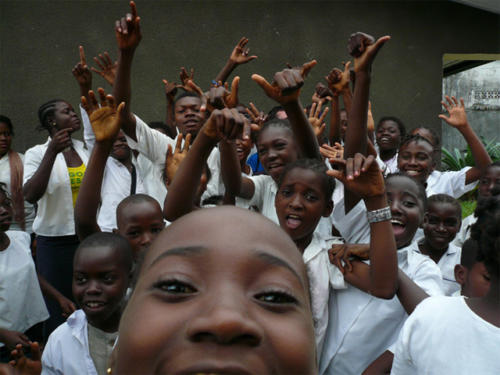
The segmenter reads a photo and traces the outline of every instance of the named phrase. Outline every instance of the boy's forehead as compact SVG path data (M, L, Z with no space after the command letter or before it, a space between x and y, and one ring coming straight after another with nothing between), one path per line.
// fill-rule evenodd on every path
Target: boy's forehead
M303 262L300 254L291 240L285 232L274 223L259 214L233 207L227 207L206 208L185 216L179 219L164 230L156 240L147 256L151 259L166 249L165 244L170 248L194 245L202 245L208 248L213 247L236 248L260 248L279 254L295 264L296 261Z

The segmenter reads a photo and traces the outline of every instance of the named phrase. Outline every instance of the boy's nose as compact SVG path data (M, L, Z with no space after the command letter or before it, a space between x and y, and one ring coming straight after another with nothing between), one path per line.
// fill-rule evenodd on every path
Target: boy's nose
M227 290L217 293L218 298L209 297L208 307L204 302L198 314L188 323L187 334L189 340L193 342L212 342L219 345L229 345L236 344L252 346L259 346L263 336L262 328L247 312L245 303L238 298L234 298L234 294Z

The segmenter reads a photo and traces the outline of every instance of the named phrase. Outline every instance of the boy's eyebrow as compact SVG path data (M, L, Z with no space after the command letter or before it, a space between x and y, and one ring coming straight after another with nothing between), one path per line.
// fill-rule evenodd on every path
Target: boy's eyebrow
M186 247L181 247L169 249L160 254L157 258L154 259L148 267L149 268L150 268L159 261L164 258L170 256L189 256L196 255L202 252L207 250L207 248L200 246L190 246Z
M297 271L292 268L286 261L267 252L266 252L259 250L255 250L255 254L257 258L268 264L285 268L292 272L294 275L299 281L302 286L304 286L303 280L302 279L297 272Z

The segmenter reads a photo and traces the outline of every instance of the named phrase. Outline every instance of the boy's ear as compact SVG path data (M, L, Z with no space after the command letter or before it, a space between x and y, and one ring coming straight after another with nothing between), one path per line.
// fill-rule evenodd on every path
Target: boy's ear
M423 227L428 224L428 217L427 213L424 213L422 222L421 223L421 227Z
M326 204L322 216L325 217L329 217L331 214L333 210L333 207L334 205L332 200L329 200Z
M465 285L468 271L466 267L460 264L456 264L454 270L455 279L461 286Z

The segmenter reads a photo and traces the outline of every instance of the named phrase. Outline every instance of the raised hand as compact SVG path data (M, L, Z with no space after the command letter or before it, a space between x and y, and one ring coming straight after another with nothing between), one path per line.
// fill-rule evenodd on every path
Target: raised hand
M446 102L441 100L441 103L448 113L450 115L440 114L438 117L443 120L448 124L453 127L457 128L462 128L467 126L468 122L464 104L463 98L460 98L460 102L453 96L450 98L449 96L445 96Z
M172 102L175 100L175 96L177 93L179 85L178 85L174 82L170 82L165 79L162 80L165 88L165 93L168 101Z
M177 138L176 144L174 152L172 152L172 148L170 144L168 147L165 162L165 173L166 185L169 186L173 179L181 163L185 158L189 150L192 135L188 133L185 139L184 146L181 148L183 137L181 133Z
M324 144L320 146L320 152L323 157L329 159L343 159L343 152L344 148L343 147L340 143L336 142L333 147L327 144Z
M30 358L26 358L22 345L18 344L14 350L11 353L12 360L8 364L15 369L14 374L25 375L40 375L42 370L41 358L41 354L39 344L36 342L29 342L30 352Z
M92 58L101 70L91 67L92 71L98 74L102 77L112 86L114 85L118 63L117 61L113 62L110 57L106 50L104 53Z
M344 274L346 271L342 262L344 262L346 268L348 272L352 271L351 257L356 257L365 260L369 259L369 254L370 248L369 244L334 244L328 251L329 258L331 263L338 267L340 271Z
M275 74L273 82L271 84L263 77L257 74L252 74L252 79L263 89L267 96L283 105L298 100L300 93L300 89L304 83L304 79L312 68L317 64L317 60L312 60L301 67L293 68L289 68Z
M221 110L214 109L202 129L205 135L217 141L224 140L233 140L237 138L249 139L252 129L256 130L257 125L251 125L247 119L235 109L225 108Z
M190 73L189 75L185 68L186 67L181 67L180 74L179 73L181 84L184 87L186 87L189 80L193 81L194 83L194 68L192 68L190 69Z
M88 91L91 87L92 81L92 75L90 70L86 62L86 60L83 46L79 46L80 61L76 64L72 70L72 73L75 78L80 86L81 87Z
M238 96L239 88L240 77L236 76L233 80L231 86L231 91L228 91L228 86L227 81L224 86L226 90L226 94L224 97L224 101L227 108L234 108L239 104L239 100Z
M326 107L321 113L322 106L322 102L318 103L313 103L310 109L309 116L308 120L314 130L315 135L319 139L321 138L326 128L326 124L325 124L324 120L330 108Z
M328 86L334 95L338 95L349 88L350 76L350 68L351 62L349 61L344 64L344 70L342 71L337 68L332 69L329 74L324 78L328 82Z
M49 144L48 149L55 154L65 151L69 148L72 147L72 143L71 134L72 129L68 128L63 129L59 130L52 134L50 143Z
M313 94L312 98L312 102L314 102L319 103L319 102L323 103L326 101L331 101L333 96L334 95L332 91L322 83L318 82L315 87L315 91Z
M101 102L100 107L93 91L89 91L89 99L82 97L81 102L82 106L86 111L89 117L95 136L97 142L113 142L118 133L126 115L124 110L125 104L123 101L116 109L116 104L113 95L106 95L104 89L100 88L98 90Z
M249 53L250 49L246 47L247 44L249 40L245 37L242 37L232 51L229 59L232 63L240 65L240 64L244 64L257 58L255 55L249 56Z
M370 132L374 132L375 130L375 125L373 115L371 109L371 101L368 102L367 122L367 131Z
M330 159L330 164L337 166L338 169L328 170L326 173L336 178L342 182L345 187L364 199L384 195L385 193L385 186L383 176L373 155L366 157L359 153L356 153L354 158L348 158L347 160L335 159Z
M131 13L127 13L125 17L123 17L119 20L115 21L115 33L119 49L125 51L135 51L140 42L142 36L140 28L140 18L138 15L134 0L130 2Z
M249 115L253 124L257 125L260 129L264 123L267 119L267 115L263 112L258 110L255 105L251 102L249 104L250 108L245 108L246 111Z
M382 47L391 37L389 36L384 36L375 41L375 40L372 36L359 32L351 34L348 44L349 53L354 57L354 68L355 72L366 71L371 71L371 66L378 52Z

